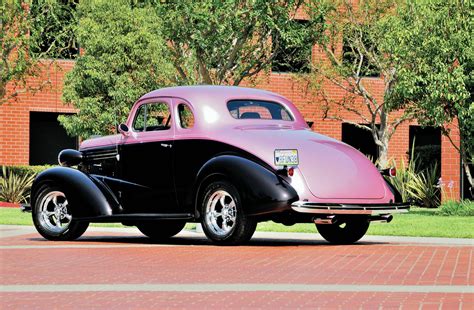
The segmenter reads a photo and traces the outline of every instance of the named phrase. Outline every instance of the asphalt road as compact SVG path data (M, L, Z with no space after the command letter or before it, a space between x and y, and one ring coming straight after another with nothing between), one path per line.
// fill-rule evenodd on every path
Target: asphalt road
M0 226L0 309L19 308L37 309L92 308L273 308L412 309L474 309L474 240L464 239L382 237L366 237L358 244L347 246L331 246L315 234L257 233L248 245L235 247L220 247L210 244L201 233L184 231L165 244L153 243L134 229L90 228L82 238L73 242L49 242L40 237L31 226Z

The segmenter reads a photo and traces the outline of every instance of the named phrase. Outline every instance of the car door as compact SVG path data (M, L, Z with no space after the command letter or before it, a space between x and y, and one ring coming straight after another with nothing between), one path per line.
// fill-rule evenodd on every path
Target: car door
M121 180L123 180L121 198L126 213L163 213L176 212L177 205L174 187L173 166L173 151L174 119L172 111L172 100L167 97L145 101L139 105L130 121L130 134L123 137L119 147Z

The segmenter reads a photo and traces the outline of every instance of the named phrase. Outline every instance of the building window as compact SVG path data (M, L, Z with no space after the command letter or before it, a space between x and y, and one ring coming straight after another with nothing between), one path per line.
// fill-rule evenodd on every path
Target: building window
M77 149L78 145L78 141L77 137L72 137L67 134L65 129L60 124L57 119L60 114L56 113L38 112L30 112L30 140L29 165L42 165L49 164L53 165L58 164L57 158L60 151L64 149Z
M272 38L272 49L274 53L274 57L272 63L272 72L289 73L306 73L310 71L311 60L312 44L311 42L307 42L304 48L297 44L285 41L281 35L277 35ZM306 32L308 31L309 21L305 20L294 20L293 23L297 31Z
M409 126L409 151L408 155L410 159L412 154L416 160L418 170L422 170L430 168L435 162L438 166L438 171L440 171L441 159L441 132L440 128L430 127L424 127L413 125Z
M370 131L357 127L355 125L347 123L342 123L342 141L348 144L357 149L371 160L374 162L378 157L378 148L373 139L372 134Z

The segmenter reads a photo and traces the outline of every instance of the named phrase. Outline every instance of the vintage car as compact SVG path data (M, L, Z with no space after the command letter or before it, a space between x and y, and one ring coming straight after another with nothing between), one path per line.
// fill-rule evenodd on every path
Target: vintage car
M239 244L248 241L254 233L258 222L270 220L287 225L298 223L315 223L320 234L331 243L346 244L358 241L366 232L371 221L391 221L393 212L407 212L408 206L383 174L391 174L393 170L380 171L359 151L339 141L311 131L295 105L285 98L272 92L248 88L219 86L191 86L159 89L146 94L134 104L126 123L118 126L118 134L83 141L79 150L63 150L59 155L60 167L48 169L37 176L32 187L31 198L33 221L39 233L49 240L71 240L83 235L90 222L118 222L136 227L148 237L158 240L166 239L179 233L187 222L200 222L207 237L217 244Z

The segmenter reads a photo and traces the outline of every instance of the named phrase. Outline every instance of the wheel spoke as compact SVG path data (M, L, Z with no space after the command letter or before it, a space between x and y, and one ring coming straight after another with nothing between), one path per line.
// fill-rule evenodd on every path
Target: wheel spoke
M69 223L72 219L72 216L68 214L65 214L64 216L68 221Z
M222 207L226 207L225 201L226 195L222 195L219 200Z
M53 200L52 198L53 203L56 208L58 207L57 198L57 196L53 196Z
M228 224L227 223L227 219L223 218L222 227L226 232L229 228Z
M61 217L55 214L56 222L57 223L55 223L58 228L61 228L62 226L60 218Z
M55 212L47 211L42 211L42 215L47 217L48 218L49 218L55 214Z

